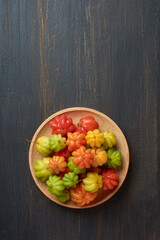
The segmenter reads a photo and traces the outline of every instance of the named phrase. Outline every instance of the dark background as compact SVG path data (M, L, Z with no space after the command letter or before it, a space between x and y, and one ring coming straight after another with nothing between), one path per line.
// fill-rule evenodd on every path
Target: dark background
M160 96L160 0L4 0L0 0L0 100L1 104L0 115L0 157L1 161L0 170L1 184L0 209L0 240L7 240L13 239L32 240L51 239L60 240L66 239L123 240L160 240L160 172L158 168L160 164L159 136L160 110L159 102ZM117 194L104 204L88 210L75 210L62 207L54 203L45 197L36 186L29 171L28 158L29 143L25 142L25 138L31 139L38 126L49 116L59 110L75 106L80 106L94 108L104 113L113 119L120 127L127 138L130 150L130 168L125 182Z

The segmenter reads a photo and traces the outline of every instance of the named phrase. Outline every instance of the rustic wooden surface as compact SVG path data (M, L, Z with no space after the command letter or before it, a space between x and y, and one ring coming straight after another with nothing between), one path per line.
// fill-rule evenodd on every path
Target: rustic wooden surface
M44 0L0 0L0 97L1 107L0 116L1 136L0 140L1 152L1 164L0 173L1 179L0 214L0 239L5 240L15 239L30 240L52 239L59 240L65 239L124 240L160 240L160 172L158 168L160 164L159 136L160 110L160 54L160 0ZM106 203L92 209L80 210L68 209L53 203L42 194L34 183L29 170L28 157L29 144L25 140L25 138L31 139L36 129L48 116L61 109L75 106L80 106L93 108L103 112L113 119L120 127L126 136L129 144L131 156L131 162L128 176L123 186L114 197Z

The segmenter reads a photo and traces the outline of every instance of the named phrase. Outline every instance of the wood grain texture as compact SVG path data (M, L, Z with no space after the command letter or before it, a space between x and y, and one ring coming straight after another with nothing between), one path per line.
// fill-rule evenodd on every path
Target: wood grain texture
M160 240L160 230L160 164L159 135L160 109L159 105L160 99L160 57L159 53L160 25L160 2L156 0L76 0L0 0L0 100L1 106L0 113L1 135L0 141L1 151L1 166L0 170L1 182L0 188L1 192L0 203L1 210L0 225L0 239L6 240L11 239L35 240L48 239L78 239L117 240L124 239ZM47 199L34 184L28 167L28 155L29 145L24 138L31 139L35 131L45 118L59 110L74 106L80 106L94 108L104 113L113 119L121 128L128 140L131 156L131 162L128 176L124 184L117 194L106 203L95 208L82 211L63 208Z

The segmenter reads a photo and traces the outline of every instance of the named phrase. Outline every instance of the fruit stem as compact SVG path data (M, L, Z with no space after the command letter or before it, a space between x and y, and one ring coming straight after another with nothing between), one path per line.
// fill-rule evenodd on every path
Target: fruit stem
M34 143L33 141L26 139L25 139L27 142Z

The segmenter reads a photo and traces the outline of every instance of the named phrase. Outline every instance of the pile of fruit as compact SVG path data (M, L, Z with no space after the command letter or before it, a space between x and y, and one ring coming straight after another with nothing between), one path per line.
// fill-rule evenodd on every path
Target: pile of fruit
M70 199L79 206L83 206L88 204L96 198L99 189L103 188L103 190L113 190L118 184L118 176L114 169L122 165L121 152L112 147L116 145L116 137L114 133L107 131L101 133L99 130L99 125L95 119L91 116L87 116L83 118L78 122L77 126L73 123L72 119L63 114L54 118L49 124L52 129L52 137L43 136L38 139L36 143L37 151L45 157L36 161L36 165L34 166L35 176L43 182L46 182L48 189L52 194L56 195L59 201L64 202Z

